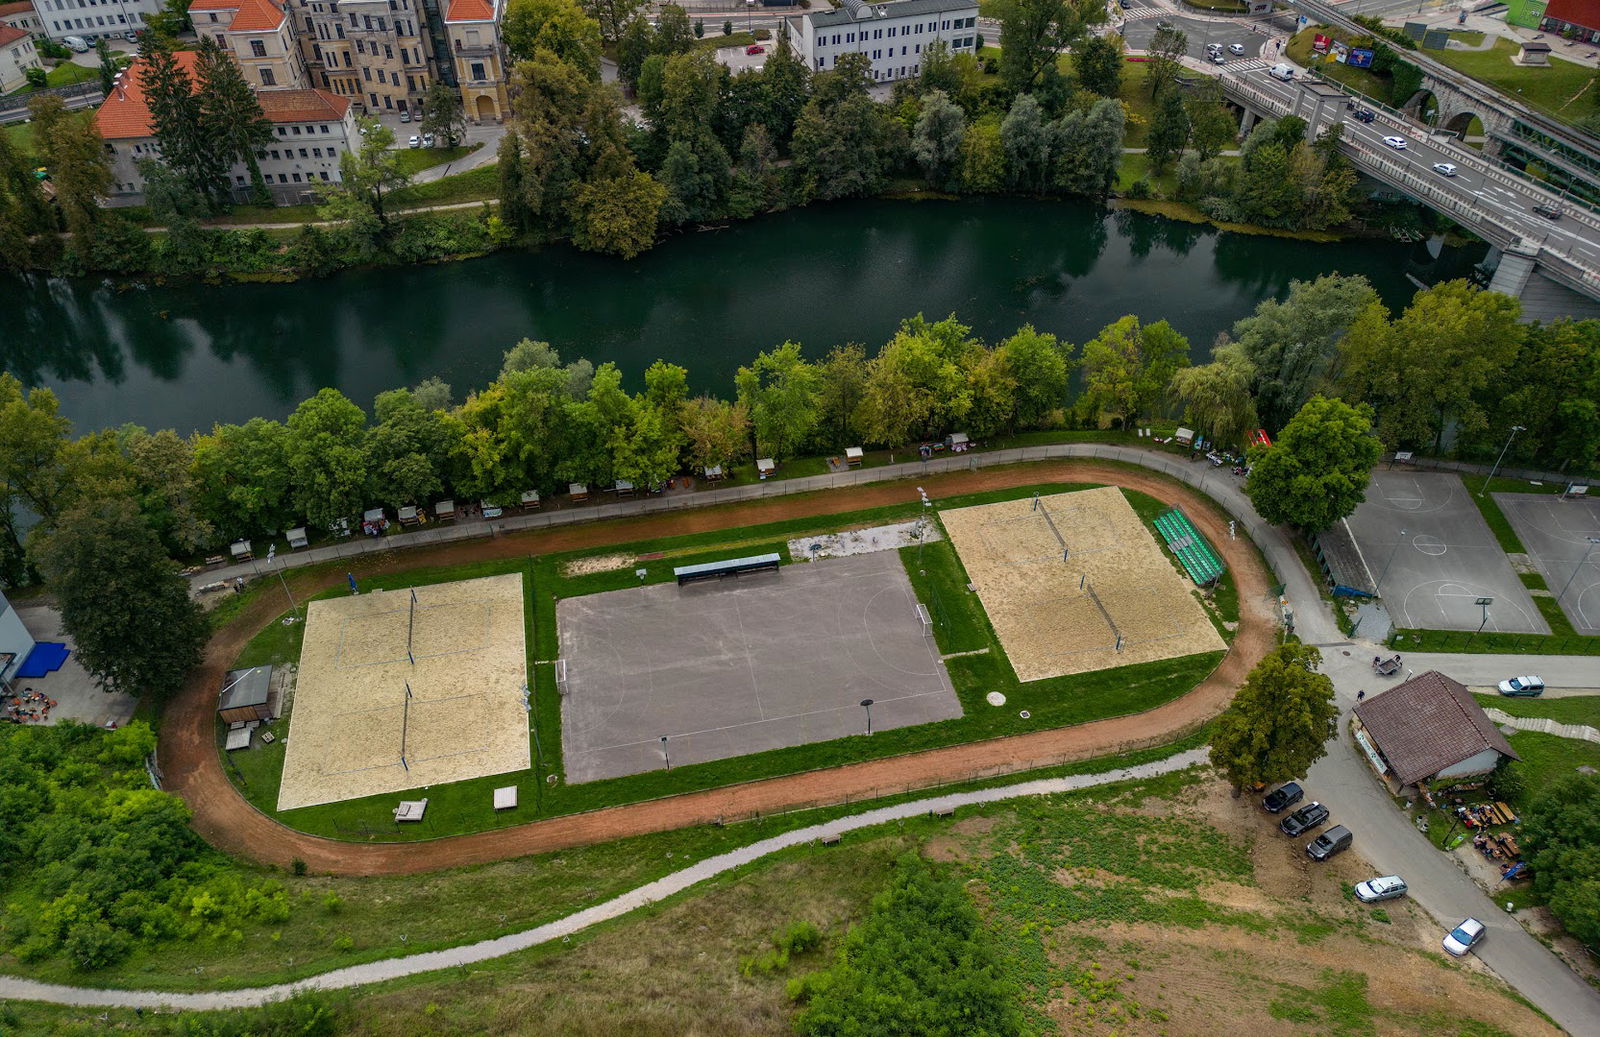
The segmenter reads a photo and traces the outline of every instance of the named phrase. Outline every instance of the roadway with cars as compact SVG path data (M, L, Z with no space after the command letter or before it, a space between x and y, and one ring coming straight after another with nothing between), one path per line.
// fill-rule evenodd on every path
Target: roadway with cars
M1231 62L1243 62L1261 58L1267 37L1251 28L1252 23L1234 19L1223 20L1164 13L1131 18L1123 24L1120 31L1129 49L1141 51L1146 50L1161 24L1169 24L1185 33L1187 40L1186 56L1202 62L1209 61L1206 49L1208 44L1220 44L1225 50L1234 44L1241 47L1244 54L1228 51L1225 56Z

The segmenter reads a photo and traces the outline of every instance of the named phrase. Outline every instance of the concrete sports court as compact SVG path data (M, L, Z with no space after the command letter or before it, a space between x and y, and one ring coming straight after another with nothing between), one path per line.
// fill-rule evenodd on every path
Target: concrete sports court
M561 649L569 684L562 702L562 739L567 781L584 782L859 734L867 727L862 699L872 699L871 716L874 731L958 717L962 711L931 636L925 636L913 592L897 551L885 551L784 567L779 572L732 577L680 587L671 583L565 599L556 607Z
M1484 611L1474 602L1481 597L1493 597L1485 630L1548 634L1549 629L1457 474L1383 470L1374 472L1364 502L1348 520L1355 540L1379 586L1379 593L1397 627L1450 630L1478 630Z
M1577 633L1589 635L1600 634L1600 546L1589 544L1588 537L1600 537L1600 498L1579 497L1564 501L1559 494L1497 493L1493 495L1546 582L1552 596L1559 596L1560 606Z

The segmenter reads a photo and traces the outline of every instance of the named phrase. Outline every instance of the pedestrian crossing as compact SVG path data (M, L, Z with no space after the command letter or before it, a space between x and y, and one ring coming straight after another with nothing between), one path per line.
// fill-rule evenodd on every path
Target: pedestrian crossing
M1170 12L1160 9L1137 6L1121 10L1124 21L1130 21L1167 16Z
M1223 67L1230 73L1241 74L1261 70L1270 67L1272 63L1267 60L1258 58L1242 59L1227 62Z

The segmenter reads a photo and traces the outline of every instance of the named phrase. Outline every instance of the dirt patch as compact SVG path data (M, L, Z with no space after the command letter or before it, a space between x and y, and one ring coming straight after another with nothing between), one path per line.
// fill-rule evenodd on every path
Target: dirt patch
M562 574L569 578L621 570L637 564L638 556L626 553L608 554L591 556L575 559L562 564Z
M1225 645L1204 610L1150 536L1124 496L1116 488L1101 488L943 511L939 514L1020 681L1029 681L1223 649Z

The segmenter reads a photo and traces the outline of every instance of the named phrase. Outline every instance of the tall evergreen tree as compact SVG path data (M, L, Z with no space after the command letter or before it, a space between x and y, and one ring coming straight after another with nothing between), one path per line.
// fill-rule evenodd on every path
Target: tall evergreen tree
M257 159L257 152L273 140L272 125L263 112L253 89L244 78L238 65L211 37L201 36L198 59L199 113L204 133L228 167L237 159L245 164L249 172L253 203L265 205L271 202Z
M147 35L137 67L163 163L180 173L194 191L214 202L225 196L227 164L216 151L207 133L195 82L175 58L168 40L154 33Z

